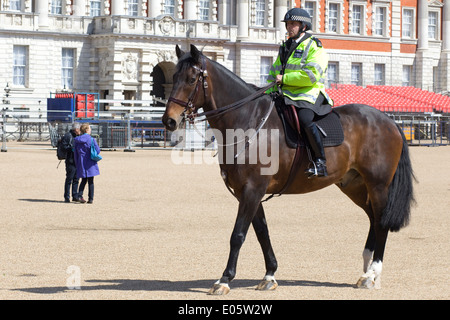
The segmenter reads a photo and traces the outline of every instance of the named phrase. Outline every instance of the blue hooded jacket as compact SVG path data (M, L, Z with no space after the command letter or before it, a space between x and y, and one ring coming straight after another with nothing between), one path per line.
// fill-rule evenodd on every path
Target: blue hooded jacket
M83 178L92 177L100 174L99 169L97 162L92 160L90 156L90 151L92 140L94 141L94 145L98 153L100 153L100 149L95 139L90 136L89 134L85 133L85 134L78 136L74 139L74 157L77 170L77 178Z

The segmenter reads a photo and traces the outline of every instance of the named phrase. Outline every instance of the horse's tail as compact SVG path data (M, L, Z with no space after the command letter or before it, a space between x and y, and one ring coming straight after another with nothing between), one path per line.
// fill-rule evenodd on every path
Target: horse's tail
M402 153L395 173L392 181L389 187L388 196L388 201L381 218L381 226L384 228L389 228L390 231L398 231L403 227L407 226L409 222L411 206L415 201L413 191L413 180L416 180L413 171L409 154L408 144L401 128L397 125L403 140Z

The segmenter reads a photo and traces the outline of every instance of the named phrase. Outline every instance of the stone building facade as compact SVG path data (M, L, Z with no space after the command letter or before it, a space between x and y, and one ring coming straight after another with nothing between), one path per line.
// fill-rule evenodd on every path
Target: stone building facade
M10 85L11 95L48 97L49 93L63 90L81 92L99 92L102 99L150 100L152 96L167 99L172 87L172 77L177 61L174 48L177 43L185 50L191 43L202 49L204 54L224 65L248 82L260 85L265 81L270 66L276 58L279 44L285 39L285 27L281 21L286 11L295 6L308 10L312 16L314 35L321 39L329 54L328 83L407 85L440 92L450 90L450 0L208 0L0 0L0 88Z

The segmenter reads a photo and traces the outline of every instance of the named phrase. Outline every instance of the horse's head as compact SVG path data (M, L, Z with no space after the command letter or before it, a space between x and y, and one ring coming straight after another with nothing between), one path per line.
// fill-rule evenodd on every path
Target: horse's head
M181 50L177 44L176 49L176 53L179 60L177 66L176 71L173 77L173 88L167 103L165 112L163 116L162 121L166 128L171 131L176 130L186 115L196 112L206 102L208 82L207 84L206 57L193 45L191 45L190 52L186 53Z

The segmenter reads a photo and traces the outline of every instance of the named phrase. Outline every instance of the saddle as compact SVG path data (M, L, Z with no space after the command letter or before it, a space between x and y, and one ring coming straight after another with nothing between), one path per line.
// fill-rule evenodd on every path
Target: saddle
M281 120L282 121L287 144L289 148L297 149L299 147L307 147L307 142L302 133L302 129L300 127L300 135L298 130L299 126L297 116L293 113L296 112L295 107L285 106L281 101L277 101L276 106L277 111ZM315 120L317 126L322 135L323 148L337 146L343 143L344 137L343 131L339 116L333 109L332 112L320 117Z
M281 99L276 99L275 102L276 109L282 122L288 147L296 150L288 178L280 192L274 193L261 202L267 201L276 196L281 196L288 188L291 184L296 174L301 162L301 148L309 148L308 143L299 124L296 111L294 106L285 106ZM322 135L323 148L341 145L344 139L343 129L341 124L339 115L333 110L331 112L314 120L317 126ZM309 151L308 153L311 162L312 160Z

